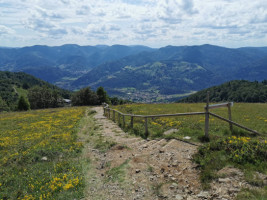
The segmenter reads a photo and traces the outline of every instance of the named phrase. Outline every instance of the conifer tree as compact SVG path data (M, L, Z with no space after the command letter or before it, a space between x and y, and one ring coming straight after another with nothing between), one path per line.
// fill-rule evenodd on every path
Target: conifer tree
M28 98L27 100L24 96L20 96L18 103L18 110L21 111L25 111L30 109L30 104L28 100Z
M109 98L106 92L103 87L98 87L96 94L97 94L99 101L100 104L105 103L110 103Z

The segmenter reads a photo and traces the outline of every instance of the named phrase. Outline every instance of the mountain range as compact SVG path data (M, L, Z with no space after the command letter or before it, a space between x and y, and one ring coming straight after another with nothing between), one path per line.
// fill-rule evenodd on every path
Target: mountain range
M22 71L30 74L61 87L73 90L88 86L94 89L102 85L112 97L114 95L136 101L150 102L169 101L173 101L179 98L208 87L220 84L227 81L244 79L252 81L256 80L261 81L267 78L267 47L259 47L229 48L205 44L198 46L167 46L159 49L155 49L144 46L125 46L121 45L107 46L103 45L93 46L64 45L59 47L37 46L18 48L0 48L0 70L15 71Z
M90 69L106 62L114 61L129 55L135 54L144 51L151 51L151 48L143 46L127 46L119 45L107 46L103 45L91 46L81 46L73 44L67 44L67 45L51 47L38 45L29 47L17 48L0 48L0 71L9 71L16 72L20 71L28 73L51 83L64 82L68 82L88 72ZM60 85L64 87L64 84Z

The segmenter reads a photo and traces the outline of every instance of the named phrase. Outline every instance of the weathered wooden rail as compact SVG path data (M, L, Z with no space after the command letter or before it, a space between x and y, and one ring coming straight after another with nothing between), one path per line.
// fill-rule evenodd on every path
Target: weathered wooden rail
M108 117L110 120L111 116L111 110L112 112L112 120L115 121L115 113L119 114L118 115L118 122L120 125L120 119L122 115L122 126L125 127L125 116L129 116L131 118L130 127L133 128L134 122L134 118L144 118L145 120L145 136L147 139L148 135L148 118L154 118L167 117L184 116L200 115L204 115L206 113L204 112L200 112L182 113L169 114L153 115L140 115L128 114L122 113L114 109L112 109L108 107L104 107L104 115Z
M125 117L128 116L130 117L130 127L133 128L134 126L134 118L143 118L145 121L144 126L145 124L145 137L147 138L149 134L148 127L148 119L151 118L169 117L182 116L204 115L205 115L205 137L209 138L209 117L210 115L224 121L229 123L229 127L232 133L233 129L233 125L234 125L245 130L258 135L262 135L260 133L256 131L251 129L232 121L231 110L232 105L233 107L233 102L230 102L218 104L209 105L209 91L207 94L207 100L206 105L204 108L205 112L199 112L179 113L170 114L150 115L144 115L126 114L114 109L110 108L109 108L108 104L104 105L104 114L107 118L111 119L111 112L112 114L112 119L115 123L116 117L116 112L118 115L118 122L120 126L121 124L121 117L122 119L122 126L125 127ZM212 109L220 108L223 107L227 107L228 109L228 119L225 118L210 112L209 110Z

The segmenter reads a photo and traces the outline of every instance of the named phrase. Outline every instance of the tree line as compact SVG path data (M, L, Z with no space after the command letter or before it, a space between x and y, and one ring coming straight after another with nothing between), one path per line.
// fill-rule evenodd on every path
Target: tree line
M244 80L233 80L235 81L230 81L223 84L206 89L200 91L194 94L180 100L177 102L188 102L192 103L201 102L206 102L207 92L208 90L210 94L210 101L213 102L234 101L234 102L265 103L267 102L267 80L264 80L261 82L256 81L252 82Z
M27 90L27 95L23 95L19 96L17 104L13 110L24 111L22 110L37 109L62 107L65 105L64 100L62 96L57 90L54 90L46 86L35 86ZM119 99L116 97L109 97L103 87L99 87L95 92L89 87L87 87L71 94L71 106L82 106L97 105L101 105L102 103L106 103L114 105L123 104L130 101ZM0 97L0 111L9 111L11 110L7 103Z

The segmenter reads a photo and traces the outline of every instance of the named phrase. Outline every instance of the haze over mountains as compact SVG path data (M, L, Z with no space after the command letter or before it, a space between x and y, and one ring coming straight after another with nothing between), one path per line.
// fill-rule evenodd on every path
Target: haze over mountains
M215 85L231 80L239 79L263 81L267 76L267 47L250 47L234 49L210 45L192 46L168 46L158 49L154 49L143 46L125 46L121 45L107 46L103 45L93 46L64 45L59 47L37 46L18 48L0 48L0 70L5 71L22 71L33 75L44 80L57 85L66 89L78 89L90 85L93 89L102 86L108 91L109 95L116 95L137 101L144 101L151 102L155 101L174 100L181 96Z

